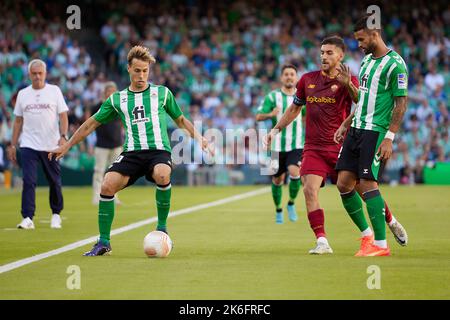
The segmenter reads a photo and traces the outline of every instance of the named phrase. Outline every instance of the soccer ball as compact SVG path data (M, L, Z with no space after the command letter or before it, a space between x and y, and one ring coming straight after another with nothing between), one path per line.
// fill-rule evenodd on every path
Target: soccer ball
M167 257L170 253L172 249L172 241L169 236L165 233L161 231L153 231L146 235L143 243L144 253L149 257Z

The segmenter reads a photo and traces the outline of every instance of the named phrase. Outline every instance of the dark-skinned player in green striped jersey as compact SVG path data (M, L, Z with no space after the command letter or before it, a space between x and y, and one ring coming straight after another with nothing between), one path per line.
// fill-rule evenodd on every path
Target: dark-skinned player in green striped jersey
M304 142L303 133L302 114L299 114L294 120L275 137L271 150L279 155L278 169L272 177L272 196L276 209L275 220L277 224L283 223L284 219L281 202L282 198L282 186L285 179L286 172L288 172L290 178L289 187L289 201L287 205L288 216L290 221L294 222L298 219L295 205L295 201L299 192L301 184L300 175L300 166ZM257 122L272 119L272 125L275 126L286 110L292 103L296 90L295 86L298 80L297 69L294 65L287 64L282 66L280 80L282 86L266 95L258 109L256 117Z
M48 154L50 159L55 155L57 160L64 156L70 148L84 139L98 127L115 119L120 118L126 134L123 152L107 170L101 187L98 218L100 236L98 241L90 251L86 252L84 256L99 256L111 253L110 235L114 214L114 197L117 192L135 183L137 179L143 176L148 180L156 184L156 202L158 221L156 229L163 232L167 233L167 218L170 210L171 192L170 178L172 169L171 151L170 142L167 130L166 115L170 116L179 128L184 129L201 144L203 150L213 153L212 148L204 137L194 129L193 124L185 118L172 93L167 87L149 84L148 79L150 68L156 61L147 48L140 46L135 46L128 52L128 72L130 76L130 86L122 91L113 93L101 106L100 110L82 124L68 142Z
M352 102L358 103L358 81L356 77L351 75L349 67L342 64L345 51L345 45L343 39L337 36L333 36L323 39L321 46L321 58L322 62L321 69L304 74L297 85L296 94L292 104L287 110L283 110L283 115L274 126L272 130L265 138L265 145L269 148L269 141L274 141L277 135L274 130L284 130L299 114L303 110L308 109L305 124L305 143L300 174L302 176L306 207L310 224L317 240L317 246L309 251L310 254L328 254L333 252L327 240L325 229L325 214L319 203L319 191L329 176L333 182L337 180L337 173L335 168L338 158L341 143L335 141L335 133L350 112ZM356 191L362 195L359 184L355 186Z
M366 55L361 64L359 75L359 81L358 104L355 110L342 124L335 134L335 140L338 144L344 141L336 167L339 172L337 186L341 195L344 207L362 234L361 247L355 256L387 256L391 253L386 240L385 215L386 206L378 187L378 179L383 165L390 157L392 153L392 145L395 135L400 128L402 119L407 107L407 97L408 71L405 63L399 54L387 47L381 36L381 30L369 25L371 16L366 15L355 24L354 33L355 38ZM407 245L407 234L403 227L396 221L390 221L389 225L400 244ZM363 212L362 201L355 189L358 181L362 196L366 204L373 230L370 229ZM351 126L347 133L350 122Z

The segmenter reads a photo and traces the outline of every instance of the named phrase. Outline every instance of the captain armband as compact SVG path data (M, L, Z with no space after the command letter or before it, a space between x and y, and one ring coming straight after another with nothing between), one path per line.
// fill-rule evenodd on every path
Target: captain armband
M301 99L295 95L294 98L293 103L298 106L302 106L306 104L306 100L305 99Z

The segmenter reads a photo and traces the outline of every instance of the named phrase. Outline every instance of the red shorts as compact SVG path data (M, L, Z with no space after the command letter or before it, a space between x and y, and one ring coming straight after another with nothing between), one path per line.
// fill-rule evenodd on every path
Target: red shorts
M301 170L300 175L303 176L308 174L312 174L317 175L323 177L323 179L321 187L323 187L328 176L331 178L332 183L336 183L337 179L337 172L335 168L338 158L339 153L334 151L318 150L308 150L304 150L303 155L301 166Z

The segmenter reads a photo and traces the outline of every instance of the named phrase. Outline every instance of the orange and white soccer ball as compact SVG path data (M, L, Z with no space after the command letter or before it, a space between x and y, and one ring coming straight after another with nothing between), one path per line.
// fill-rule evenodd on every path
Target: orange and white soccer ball
M146 235L144 239L143 245L145 254L149 257L167 257L170 253L172 249L172 241L169 236L165 233L161 231L153 231Z

